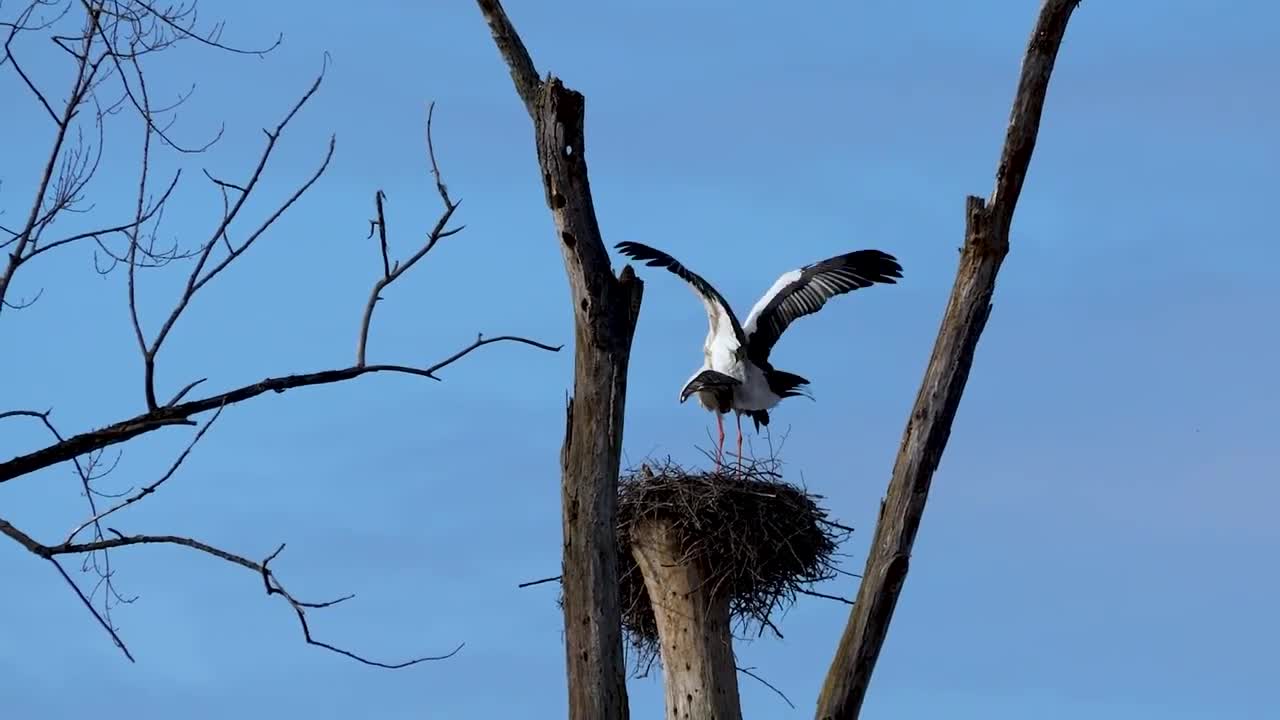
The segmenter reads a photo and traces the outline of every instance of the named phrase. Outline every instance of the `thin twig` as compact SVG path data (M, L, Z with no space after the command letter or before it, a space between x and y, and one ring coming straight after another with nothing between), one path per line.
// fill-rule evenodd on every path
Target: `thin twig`
M121 637L108 620L96 609L88 596L87 597L58 561L53 557L48 557L47 559L57 570L61 576L73 590L77 596L99 624L110 636L115 645L119 648L130 662L137 662Z
M560 581L562 576L558 575L557 576L540 579L539 580L529 581L518 584L517 588L525 588L547 583Z
M332 606L353 598L355 595L347 595L330 601L317 603L299 601L288 592L276 579L268 564L286 548L283 543L260 564L260 571L266 591L268 595L278 594L285 598L295 612L303 632L306 642L355 660L363 664L390 669L400 669L424 662L447 659L458 653L466 643L461 643L451 651L443 655L420 657L397 663L387 663L368 659L352 652L318 640L312 636L305 612L306 609L320 609Z
M191 271L185 288L174 307L147 349L148 371L148 385L153 384L155 356L196 293L250 247L294 202L314 184L327 168L333 154L335 139L331 137L325 157L317 169L293 194L276 208L254 233L219 262L205 270L218 239L224 236L229 225L236 219L260 180L280 137L291 121L318 90L324 77L323 68L312 84L277 125L273 131L264 130L267 142L240 196L218 225L206 243Z
M386 222L383 202L386 195L379 189L375 195L376 219L371 220L369 238L377 229L383 265L383 276L372 286L361 321L356 352L356 366L365 366L369 333L376 304L382 300L382 292L429 253L439 241L463 230L465 225L446 230L446 226L462 201L452 202L441 179L441 174L435 158L432 135L432 123L434 103L429 106L426 133L429 158L438 193L444 203L444 210L427 236L423 245L404 263L390 261L389 255Z
M66 245L83 240L99 238L119 233L126 233L146 222L152 220L165 206L180 180L182 173L179 168L159 198L150 203L142 215L125 223L115 225L78 233L52 241L42 241L40 245L29 252L25 260L30 259Z
M379 239L384 270L383 278L389 278L391 274L384 207L385 194L380 188L375 194L375 200L377 216L377 220L372 223L376 228L379 234ZM371 234L375 228L371 227Z
M51 183L71 125L71 121L84 98L92 79L88 58L93 40L92 28L97 27L98 11L91 11L81 53L78 58L74 81L61 115L57 121L57 131L40 180L37 184L27 222L16 238L16 245L9 254L7 266L0 276L0 314L6 305L7 293L16 271L26 258L28 244L33 242L34 233L41 219L41 210L45 203L46 195Z
M207 378L201 378L189 383L178 391L165 405L166 407L170 407L176 404L190 392L194 388L207 380Z
M154 358L148 352L148 347L139 317L136 292L137 253L139 248L139 230L145 210L145 199L150 166L150 153L153 131L151 122L147 122L143 124L144 136L141 157L140 176L137 193L135 222L125 234L129 241L129 248L127 254L127 290L128 308L132 327L139 350L143 357L145 378L144 393L148 409L154 410L157 406L154 382ZM150 116L150 102L146 85L139 72L139 81L144 111Z
M736 667L738 671L756 680L777 694L787 705L793 709L796 707L782 691L753 672L751 671L755 668L750 668Z
M850 606L854 605L853 601L846 598L834 595L825 594L820 592L802 588L797 588L796 592L806 595L837 601Z
M40 419L47 419L51 411L46 411L42 412L26 410L9 410L0 412L0 420L15 417L30 417Z
M141 0L131 0L147 11L149 15L157 19L183 37L194 40L199 43L227 52L235 54L255 55L261 57L279 47L283 40L283 35L279 34L274 42L265 48L251 49L239 48L220 42L217 38L220 34L221 26L217 27L207 35L202 35L194 31L192 26L183 26L174 21L168 12L163 12Z
M142 488L133 495L116 505L96 515L75 528L66 538L65 543L71 543L80 532L90 525L100 522L103 518L139 501L151 494L174 475L196 445L219 417L226 406L219 407L211 418L204 424L170 466L168 470L156 481Z
M448 194L447 188L443 182L440 170L436 158L434 148L432 127L433 121L435 102L429 103L426 127L426 140L430 165L430 170L434 178L438 193L447 209L454 205Z
M50 103L23 69L13 52L12 47L13 42L21 31L36 29L25 24L41 3L37 2L31 2L10 26L10 32L4 44L5 55L3 60L12 65L29 90L33 93L55 124L59 123L60 119ZM0 65L5 64L1 60Z

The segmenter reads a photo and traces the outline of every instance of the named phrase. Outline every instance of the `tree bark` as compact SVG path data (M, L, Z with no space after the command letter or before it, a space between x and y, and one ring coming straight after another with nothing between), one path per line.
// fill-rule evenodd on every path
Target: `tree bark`
M655 615L660 639L666 701L666 718L684 720L742 720L730 626L729 600L715 592L707 571L700 563L687 561L669 523L651 519L632 530L632 552L640 568Z
M568 403L565 441L562 450L563 603L569 696L569 717L573 720L625 720L629 715L625 683L617 561L616 506L629 354L644 287L628 265L615 277L597 222L588 180L584 138L584 97L550 76L543 82L515 29L498 0L476 0L511 73L516 90L531 116L547 202L553 216L569 284L575 321L575 373L573 394Z
M896 603L908 570L910 554L925 506L931 480L943 453L971 366L976 346L989 315L997 273L1008 251L1010 224L1033 152L1050 77L1069 18L1080 0L1047 0L1043 3L1025 55L991 200L970 196L966 203L966 235L955 282L923 381L907 424L881 510L857 597L820 695L816 716L820 720L853 720L858 717L874 667L886 637Z

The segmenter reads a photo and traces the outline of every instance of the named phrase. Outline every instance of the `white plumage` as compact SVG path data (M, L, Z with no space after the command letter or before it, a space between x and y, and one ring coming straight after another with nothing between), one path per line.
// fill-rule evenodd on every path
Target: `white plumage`
M651 266L665 268L687 282L705 305L710 329L704 342L704 362L680 391L680 402L695 394L700 405L716 414L719 433L717 460L723 455L723 414L731 410L737 415L739 459L742 445L741 415L751 417L757 428L770 422L768 412L786 397L807 395L805 378L773 368L769 361L771 350L787 327L797 318L817 312L832 297L877 283L895 283L902 269L894 257L879 250L859 250L783 273L752 308L744 325L740 324L727 301L715 288L666 253L636 242L621 242L615 247L623 254Z

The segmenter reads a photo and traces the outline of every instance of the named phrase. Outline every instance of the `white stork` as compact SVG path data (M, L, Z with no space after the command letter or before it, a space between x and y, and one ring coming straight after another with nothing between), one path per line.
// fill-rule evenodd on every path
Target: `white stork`
M716 414L719 434L716 463L721 464L724 440L723 414L733 409L737 420L737 451L741 462L742 442L741 416L751 416L757 430L769 424L769 411L784 398L807 395L808 379L771 367L769 354L787 327L796 319L819 311L830 298L878 283L894 284L902 275L902 267L893 256L878 250L860 250L830 258L783 274L752 308L745 323L741 325L728 303L714 287L666 253L642 244L628 241L614 246L624 255L651 266L665 268L688 283L705 304L710 328L704 344L704 363L679 393L680 403L696 393L700 405Z

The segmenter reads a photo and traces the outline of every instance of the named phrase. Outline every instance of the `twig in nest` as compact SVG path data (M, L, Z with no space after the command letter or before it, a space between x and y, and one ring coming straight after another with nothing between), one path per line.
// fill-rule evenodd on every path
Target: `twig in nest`
M754 668L750 668L736 667L738 671L756 680L777 694L787 705L793 709L796 707L789 699L786 694L776 687L753 672Z
M837 601L847 605L854 605L853 601L843 597L823 593L807 589L798 589L797 592L811 596Z
M547 583L560 581L562 576L558 575L557 576L545 578L537 580L525 582L518 584L517 588L525 588Z

